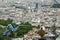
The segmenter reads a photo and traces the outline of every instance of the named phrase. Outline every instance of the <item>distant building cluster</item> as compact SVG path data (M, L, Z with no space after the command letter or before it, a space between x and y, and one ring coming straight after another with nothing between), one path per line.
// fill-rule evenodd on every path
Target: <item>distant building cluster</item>
M0 4L0 19L5 19L5 20L9 18L14 20L14 22L30 22L32 25L40 25L41 24L41 22L44 22L45 25L47 26L49 26L53 24L53 22L52 21L55 17L57 21L56 24L57 24L57 26L60 26L59 24L60 24L60 9L59 8L50 8L50 5L47 6L45 6L45 4L47 2L43 3L44 5L42 5L42 3L39 3L39 1L41 1L41 0L38 0L38 1L36 0L36 1L31 1L31 0L24 1L24 0L19 0L19 2L18 1L13 1L11 0L11 2L10 1L7 3L4 4L4 2L1 3L5 5L2 5ZM4 1L4 0L1 0L1 1ZM50 0L49 2L51 2ZM47 1L47 0L46 0ZM21 1L21 2L20 2ZM37 1L37 2L36 2ZM48 4L48 3L47 3Z

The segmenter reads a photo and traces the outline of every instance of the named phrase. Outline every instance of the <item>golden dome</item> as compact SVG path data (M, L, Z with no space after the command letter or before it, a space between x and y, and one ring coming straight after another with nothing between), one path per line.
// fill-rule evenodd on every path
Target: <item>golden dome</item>
M47 33L43 30L39 30L37 33L42 37Z

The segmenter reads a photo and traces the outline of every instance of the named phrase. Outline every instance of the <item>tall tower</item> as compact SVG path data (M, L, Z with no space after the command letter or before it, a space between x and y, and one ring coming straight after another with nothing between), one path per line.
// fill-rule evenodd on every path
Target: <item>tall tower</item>
M38 10L38 3L36 3L34 11L35 12L39 11Z

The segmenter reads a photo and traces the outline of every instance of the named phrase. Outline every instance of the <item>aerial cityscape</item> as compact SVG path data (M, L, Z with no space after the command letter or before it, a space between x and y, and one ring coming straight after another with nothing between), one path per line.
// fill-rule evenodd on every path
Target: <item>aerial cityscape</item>
M0 0L0 40L60 40L60 0Z

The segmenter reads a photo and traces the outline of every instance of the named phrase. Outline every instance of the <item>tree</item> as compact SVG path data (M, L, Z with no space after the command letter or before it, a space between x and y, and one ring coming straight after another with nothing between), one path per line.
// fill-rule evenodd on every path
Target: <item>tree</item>
M7 26L8 24L12 24L13 20L8 18L7 20L2 20L4 19L0 20L0 25Z
M33 27L36 27L34 26L33 26L28 22L24 22L19 25L21 25L23 26L19 26L18 30L13 34L17 33L16 34L16 37L20 37L25 35L24 34L28 33L28 31L32 30Z

